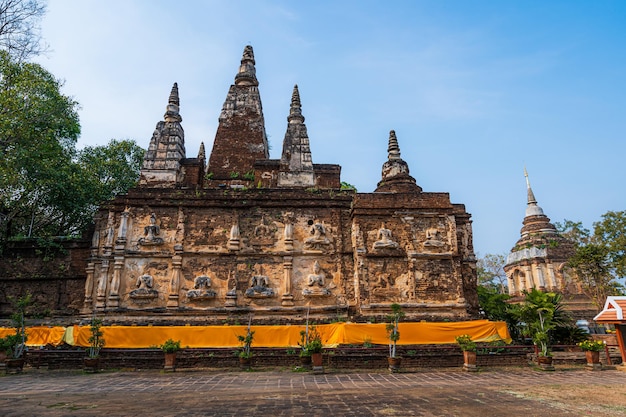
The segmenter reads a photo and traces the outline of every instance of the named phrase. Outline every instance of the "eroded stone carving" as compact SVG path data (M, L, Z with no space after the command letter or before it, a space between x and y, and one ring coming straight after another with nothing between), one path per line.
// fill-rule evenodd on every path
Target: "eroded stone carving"
M158 291L153 288L154 282L154 278L150 275L142 275L138 277L136 284L137 288L130 292L130 297L134 299L152 299L158 297Z
M275 293L273 289L269 287L269 277L262 274L262 269L263 268L259 267L259 275L254 275L251 279L250 283L250 287L246 290L245 295L246 297L255 298L259 298L272 297Z
M319 262L315 261L312 268L312 273L308 275L308 288L303 289L302 294L306 296L325 296L330 295L330 291L326 288L324 288L325 284L325 275L320 266Z
M240 249L240 236L239 225L236 223L231 227L230 236L228 243L228 250L231 251L236 251Z
M195 278L194 281L194 289L187 291L187 297L192 300L204 300L211 299L216 297L216 292L210 288L211 286L211 279L207 276L203 275Z
M392 240L392 234L391 230L387 229L384 222L380 228L377 236L378 240L374 242L373 247L374 250L381 249L395 249L399 247L398 243Z
M436 228L430 228L426 230L426 240L424 243L424 247L437 248L441 248L446 244L441 240L441 232Z
M150 224L144 227L144 236L138 240L139 245L147 246L160 245L164 243L163 238L159 237L160 231L160 227L156 223L156 216L153 212L150 217Z
M323 224L318 222L313 224L311 228L310 232L313 236L306 239L304 245L304 249L308 250L319 251L324 251L329 249L331 244L330 239L326 235L326 230Z

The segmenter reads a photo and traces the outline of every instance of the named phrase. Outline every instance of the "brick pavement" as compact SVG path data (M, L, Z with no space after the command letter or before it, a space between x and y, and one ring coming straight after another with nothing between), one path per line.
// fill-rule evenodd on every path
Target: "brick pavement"
M542 385L566 386L579 384L605 386L626 384L626 373L613 370L594 372L579 370L544 372L518 368L474 373L455 371L426 371L392 374L382 372L313 374L290 372L239 372L189 371L166 373L154 371L84 374L79 372L43 371L29 370L23 375L0 377L0 415L5 416L129 416L239 416L243 415L296 416L465 416L548 416L559 417L583 415L511 394L515 387Z

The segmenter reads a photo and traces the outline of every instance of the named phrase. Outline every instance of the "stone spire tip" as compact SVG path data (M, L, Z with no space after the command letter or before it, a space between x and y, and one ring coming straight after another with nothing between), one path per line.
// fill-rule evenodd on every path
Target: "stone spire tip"
M255 60L254 57L253 49L251 45L246 45L244 49L243 55L241 61L239 71L235 78L235 85L248 86L258 86L258 81L256 78Z
M197 158L204 162L206 159L205 147L204 142L201 142Z
M166 108L166 112L164 116L166 122L181 122L182 118L179 113L180 105L178 86L177 82L175 82L171 90L168 100L168 104Z
M388 152L388 159L391 160L400 160L401 158L400 150L397 139L396 135L395 130L391 130L389 135Z
M292 123L293 122L298 122L303 123L305 119L302 114L301 103L298 86L295 84L293 89L290 109L290 113L288 117L288 122Z
M528 204L537 204L537 202L531 187L528 174L528 173L525 166L524 168L524 172L525 180L526 180L527 190Z

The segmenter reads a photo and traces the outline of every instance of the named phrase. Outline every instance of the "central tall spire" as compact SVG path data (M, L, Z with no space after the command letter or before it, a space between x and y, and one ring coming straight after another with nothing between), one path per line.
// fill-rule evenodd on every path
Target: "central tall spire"
M269 159L269 148L266 135L260 95L256 75L254 55L252 46L245 46L238 72L235 77L235 82L230 88L224 103L219 119L219 123L209 160L207 172L218 184L228 183L235 179L239 179L253 171L255 161Z

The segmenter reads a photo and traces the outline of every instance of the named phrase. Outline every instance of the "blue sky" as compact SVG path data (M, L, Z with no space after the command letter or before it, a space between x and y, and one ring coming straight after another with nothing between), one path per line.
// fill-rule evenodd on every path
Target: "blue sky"
M298 84L314 162L342 164L342 180L354 184L360 192L372 192L380 178L390 129L396 130L402 154L418 184L427 192L449 192L453 203L464 203L473 220L475 250L479 255L508 252L518 239L526 204L525 165L540 206L553 221L577 220L589 227L607 211L626 210L626 139L626 1L355 1L218 1L106 0L50 0L41 30L52 51L37 60L57 77L66 81L62 91L79 101L82 133L78 146L106 144L110 139L132 138L145 149L157 122L162 119L172 83L178 81L188 157L194 157L202 140L210 151L223 101L236 73L245 44L253 45L267 131L273 159L280 155L293 84Z

